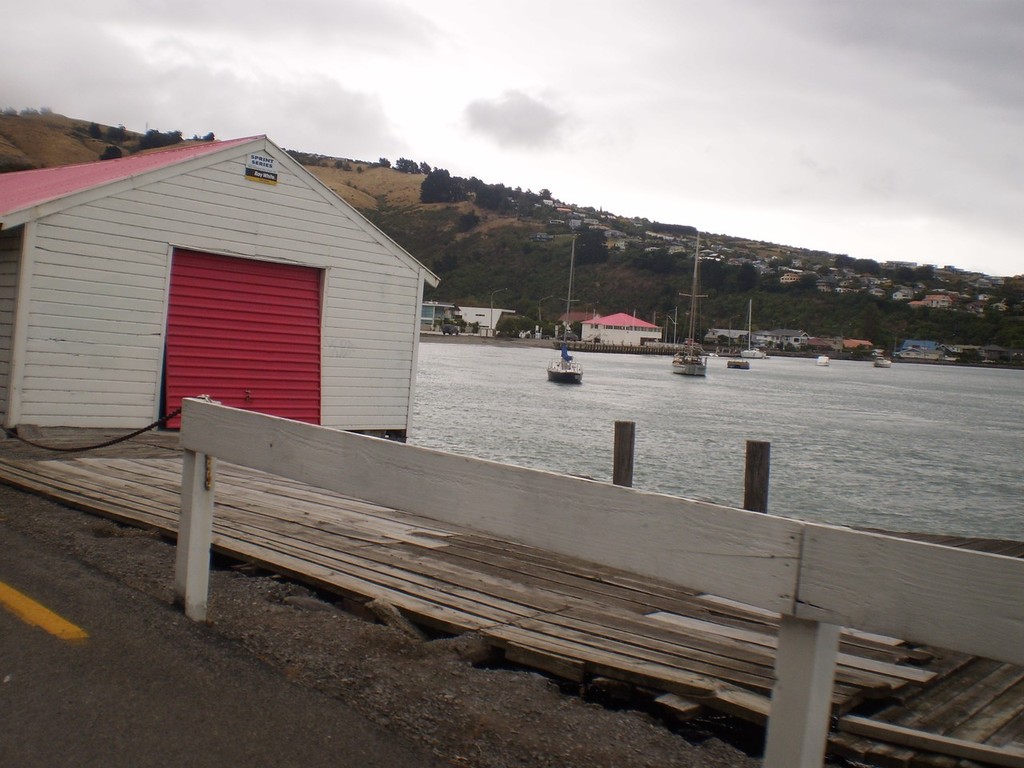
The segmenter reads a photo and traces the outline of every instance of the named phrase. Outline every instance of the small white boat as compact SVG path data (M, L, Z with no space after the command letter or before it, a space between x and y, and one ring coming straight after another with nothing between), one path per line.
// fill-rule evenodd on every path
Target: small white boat
M816 360L816 366L825 367L829 366L830 362L830 358L825 355L819 355Z
M547 372L548 380L552 382L578 384L582 383L582 366L568 352L567 343L563 342L560 357L554 360L548 365Z
M748 300L748 317L747 340L747 348L740 351L741 358L756 359L766 359L768 354L762 349L752 347L751 339L752 323L752 300Z
M877 356L873 362L873 366L877 368L891 368L892 364L892 360L884 356Z

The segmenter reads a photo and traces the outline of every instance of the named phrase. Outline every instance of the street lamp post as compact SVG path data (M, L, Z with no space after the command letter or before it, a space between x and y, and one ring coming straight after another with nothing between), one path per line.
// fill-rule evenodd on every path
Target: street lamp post
M493 313L494 295L497 293L507 290L507 288L500 288L502 289L497 289L491 292L490 297L490 312L488 321L490 333L489 335L493 337L495 336L495 326Z
M551 295L544 297L538 301L538 325L542 324L542 306L543 302L549 299L554 297L554 295Z

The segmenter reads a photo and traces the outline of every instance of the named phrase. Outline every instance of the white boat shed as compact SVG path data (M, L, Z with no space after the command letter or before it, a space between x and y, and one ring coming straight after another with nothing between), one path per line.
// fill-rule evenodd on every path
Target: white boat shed
M183 397L206 394L224 404L333 427L403 438L410 426L419 338L419 318L424 286L438 284L435 276L265 136L201 143L114 160L0 175L0 412L4 424L139 429L178 407Z

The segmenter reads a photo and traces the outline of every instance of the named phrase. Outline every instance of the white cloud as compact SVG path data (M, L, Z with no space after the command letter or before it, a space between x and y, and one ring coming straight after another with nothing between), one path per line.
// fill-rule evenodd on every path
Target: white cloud
M557 147L563 142L561 132L568 116L560 113L540 99L532 97L518 91L509 91L495 99L477 99L469 103L465 111L467 122L472 130L493 139L499 146L518 148Z

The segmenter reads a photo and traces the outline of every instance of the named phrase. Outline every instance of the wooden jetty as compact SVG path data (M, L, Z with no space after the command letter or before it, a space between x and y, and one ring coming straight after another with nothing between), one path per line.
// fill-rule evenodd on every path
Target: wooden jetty
M386 600L412 622L448 634L475 632L506 660L586 685L598 678L634 685L678 718L714 711L763 725L769 716L780 617L773 612L581 559L569 557L279 477L220 462L212 546L220 552L302 580L353 603ZM863 632L843 630L831 700L830 750L838 754L883 766L933 766L944 768L982 764L1024 766L1024 668ZM181 502L182 458L174 435L147 435L131 446L56 458L10 439L0 442L0 480L93 513L177 535ZM1024 557L1024 544L944 537L943 543ZM52 445L81 445L101 436L77 430L47 430L38 439Z

